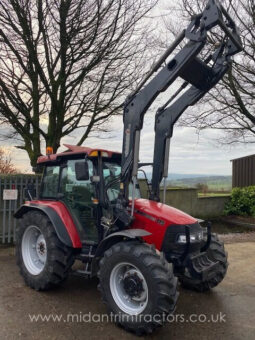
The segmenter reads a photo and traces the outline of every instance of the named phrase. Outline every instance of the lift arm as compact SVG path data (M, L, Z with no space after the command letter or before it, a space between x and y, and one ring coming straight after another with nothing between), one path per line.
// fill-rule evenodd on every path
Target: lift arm
M175 124L180 117L189 106L193 106L195 104L211 89L221 80L229 68L232 61L228 49L225 49L223 45L221 48L216 51L212 57L212 60L214 64L212 68L214 75L211 79L211 82L209 87L203 90L199 89L193 85L181 95L173 104L168 107L166 107L169 103L173 101L174 99L189 83L185 82L172 98L162 107L157 112L155 120L155 137L152 178L150 200L160 201L160 184L163 178L167 178L168 176L169 153L170 149L170 142L173 132L173 128Z
M209 0L208 4L202 13L193 18L188 28L181 33L160 59L153 67L144 80L130 97L128 97L125 103L123 116L124 126L122 154L122 168L121 177L120 194L116 209L119 210L119 215L123 215L124 208L128 203L128 191L129 183L133 180L134 185L137 177L139 154L140 136L140 132L143 126L144 115L152 103L161 92L163 92L179 77L183 78L187 83L193 86L193 91L199 91L200 95L212 87L215 75L214 71L202 60L198 56L206 44L208 32L219 25L228 38L228 54L232 55L242 50L242 44L235 24L228 14L218 2L217 0ZM173 59L169 62L148 82L149 78L157 71L176 48L184 39L188 41L183 48L177 53ZM220 48L226 44L225 37ZM186 106L191 105L189 101Z

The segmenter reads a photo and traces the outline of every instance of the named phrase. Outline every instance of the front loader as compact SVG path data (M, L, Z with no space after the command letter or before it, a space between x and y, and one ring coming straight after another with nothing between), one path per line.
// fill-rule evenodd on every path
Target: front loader
M67 277L75 260L81 261L83 268L72 273L86 278L98 276L102 298L117 324L139 335L150 333L163 324L167 316L174 311L178 295L177 288L178 279L184 287L202 292L217 286L226 275L228 263L223 243L211 231L210 223L205 229L201 227L198 220L178 210L160 202L160 182L168 177L169 149L174 125L184 111L197 102L220 81L231 65L231 57L242 50L242 44L235 23L217 0L210 0L202 13L192 18L190 25L179 36L155 65L135 91L125 100L123 117L124 127L122 153L79 146L66 145L67 151L54 155L48 146L46 156L39 157L37 165L44 168L40 192L36 200L32 185L27 188L28 201L14 214L18 221L16 252L18 266L27 285L37 290L44 290L60 285ZM137 174L139 169L143 164L139 163L140 132L143 126L144 115L158 94L166 90L178 78L185 80L181 87L155 115L155 141L152 168L152 181L149 188L150 196L148 200L140 198ZM205 58L201 57L208 42L208 36L214 28L220 29L222 33L217 35L220 40L212 53Z

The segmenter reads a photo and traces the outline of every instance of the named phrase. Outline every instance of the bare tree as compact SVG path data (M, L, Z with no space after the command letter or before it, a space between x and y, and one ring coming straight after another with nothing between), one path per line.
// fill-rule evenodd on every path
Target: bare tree
M11 156L9 152L3 148L0 148L0 174L13 174L17 173L17 170L12 162L12 160Z
M2 138L17 139L18 148L26 150L30 158L31 166L35 165L37 157L41 154L41 143L44 142L56 152L63 137L69 135L77 129L80 134L78 144L82 144L92 131L105 129L105 124L113 115L120 114L121 105L126 95L131 91L141 75L138 71L144 58L149 35L149 28L145 22L145 16L159 0L36 0L1 0L0 5L0 122L2 126Z
M236 56L231 68L219 85L210 92L200 103L195 109L190 109L183 117L180 122L182 125L196 127L200 129L211 128L222 130L226 132L224 139L220 142L227 143L255 143L255 9L254 0L225 0L221 2L228 10L236 22L239 28L244 46L244 51ZM201 12L206 7L207 0L178 0L176 4L170 8L170 12L169 16L185 22L189 20L191 16ZM166 27L171 34L176 34L177 29L176 20L172 21L168 21ZM221 34L217 31L209 36L210 42L210 48L215 48L216 35Z

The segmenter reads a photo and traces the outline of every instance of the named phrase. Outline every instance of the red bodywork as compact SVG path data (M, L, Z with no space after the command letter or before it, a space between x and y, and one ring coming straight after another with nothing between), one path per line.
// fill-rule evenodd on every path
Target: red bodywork
M68 210L64 204L62 202L58 201L51 201L36 200L32 201L27 201L26 204L32 204L45 205L51 208L56 211L56 212L60 217L66 227L68 233L72 242L74 248L81 248L82 246L82 242L81 244L80 238L73 220Z
M160 251L166 230L166 229L172 225L188 225L196 223L197 221L196 219L179 210L164 204L152 201L145 199L137 199L135 202L135 219L132 225L132 228L144 229L152 234L143 238L148 244L154 244L157 249Z
M135 202L135 219L131 227L134 229L144 229L152 234L143 238L147 242L145 243L154 244L157 249L160 251L166 230L166 229L172 225L188 225L196 223L197 220L181 211L166 205L144 199L137 199ZM82 246L75 224L66 206L61 201L52 201L34 200L36 201L26 202L28 204L46 205L56 211L65 225L71 240L74 248L81 248Z
M64 144L68 149L67 151L61 153L48 155L39 157L37 161L37 164L39 164L51 162L55 161L59 158L64 156L75 155L80 155L85 154L89 156L92 152L96 151L108 153L107 154L110 159L113 155L118 155L118 156L122 155L118 152L111 151L103 149L85 147L83 146L78 146L74 145Z

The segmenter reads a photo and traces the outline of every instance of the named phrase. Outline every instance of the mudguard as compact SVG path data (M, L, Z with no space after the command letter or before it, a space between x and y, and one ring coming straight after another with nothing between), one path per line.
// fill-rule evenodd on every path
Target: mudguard
M37 210L43 212L50 220L55 230L58 237L62 243L69 247L76 248L81 248L82 246L78 233L70 215L64 205L61 204L61 202L36 201L32 201L24 204L14 213L14 217L20 219L26 212L33 210Z
M95 258L98 257L102 256L103 253L114 244L123 240L124 239L130 239L143 238L143 237L151 235L152 234L147 231L142 229L129 229L117 232L111 234L101 241L97 248L95 255Z

